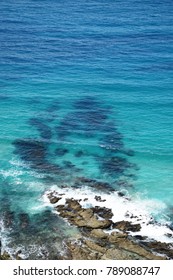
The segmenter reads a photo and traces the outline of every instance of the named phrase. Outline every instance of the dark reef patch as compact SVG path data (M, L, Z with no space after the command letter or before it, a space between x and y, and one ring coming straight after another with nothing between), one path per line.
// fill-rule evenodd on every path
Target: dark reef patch
M80 110L82 111L77 111L75 115L76 119L78 119L86 124L96 127L99 127L104 121L105 120L107 119L107 115L98 108L99 109L93 110L84 111Z
M59 138L64 139L71 133L75 134L75 133L83 135L88 135L88 137L92 137L95 135L96 129L97 131L101 131L103 126L105 125L105 121L108 117L107 110L101 106L101 105L97 99L92 97L86 97L74 102L73 106L74 110L73 112L67 114L57 127L56 129L58 137Z
M103 148L108 149L115 152L123 151L124 147L124 145L122 139L122 134L117 131L113 131L113 132L106 135L101 139L100 144L102 147Z
M20 227L23 228L27 228L29 226L30 222L30 221L29 217L27 213L20 213L19 216Z
M20 158L24 161L30 163L34 166L34 165L36 166L43 163L45 160L47 153L47 148L45 142L33 139L29 139L29 138L27 139L18 139L13 142L13 144L15 147L15 152L13 153L20 155Z
M74 131L79 130L79 121L77 120L76 119L75 115L72 113L68 113L70 114L67 114L56 128L57 133L58 137L58 140L60 137L60 139L64 138L63 139L69 135L69 134L73 132L74 134Z
M15 213L16 212L12 211L9 209L10 210L6 210L3 214L3 216L4 226L7 228L11 227L10 228L14 225Z
M71 112L65 115L65 116L60 123L56 128L56 132L59 140L64 141L73 134L73 137L80 139L80 138L85 139L87 144L88 139L95 138L97 134L98 147L97 148L101 151L96 153L87 153L83 150L79 150L74 153L75 158L79 158L85 155L89 156L93 156L98 165L101 174L106 177L110 179L115 179L118 183L118 179L121 175L126 176L127 182L129 178L127 175L130 169L134 169L136 166L128 161L128 157L134 155L133 151L125 148L122 133L118 129L118 127L115 121L110 119L111 113L111 109L101 103L98 98L91 96L86 96L79 99L73 103L73 108ZM74 164L72 163L70 164L65 164L65 167L70 168ZM64 151L59 150L59 156L64 155ZM124 186L129 184L124 184Z
M40 137L43 139L50 140L52 138L52 134L51 129L50 127L37 118L32 118L29 120L29 124L35 127L36 127L36 128L40 134Z
M92 96L86 96L80 99L75 102L74 107L76 109L89 110L89 109L98 107L99 104L96 98Z
M84 151L80 150L75 153L75 157L81 157L85 154Z
M134 186L129 182L126 180L122 180L120 179L116 181L116 183L119 187L124 188L130 188Z
M87 165L88 163L88 161L84 161L83 160L82 165Z
M55 164L49 163L46 157L47 157L47 147L45 142L32 139L18 139L13 142L14 147L15 145L15 149L14 153L20 156L21 160L22 160L28 164L29 164L31 168L35 169L37 171L44 173L54 173L58 174L62 169L62 168Z
M125 155L130 156L130 157L135 155L134 151L130 149L124 149L123 152Z
M65 141L74 145L73 154L76 158L88 157L88 160L84 159L80 164L86 165L85 170L89 161L89 157L93 157L93 159L97 164L101 175L99 179L105 178L106 183L101 183L94 179L89 183L85 177L80 182L75 182L74 185L79 185L83 183L86 183L97 189L111 189L111 187L105 184L110 180L115 183L118 188L129 186L128 181L130 181L130 187L134 178L136 177L129 177L134 172L135 165L129 162L128 158L134 155L134 152L124 146L123 135L119 130L114 118L111 121L111 114L114 115L110 108L104 104L102 104L98 98L91 96L85 96L72 103L72 108L70 112L66 113L64 117L56 123L50 128L46 121L43 117L39 118L35 117L29 120L30 125L36 128L39 133L40 139L19 139L13 142L15 149L14 153L19 155L21 159L31 166L30 167L41 173L45 173L45 177L48 182L54 181L54 177L51 181L50 176L57 175L61 176L66 175L66 180L78 176L82 176L82 173L76 173L82 171L81 166L78 166L76 162L69 161L68 156L64 157L66 154L72 152L66 146ZM49 112L49 117L56 113L59 108L59 101L50 104L44 112ZM81 144L86 143L86 148L77 145L81 140ZM50 161L54 159L60 161L59 165ZM95 146L88 144L91 141L97 141ZM52 153L51 140L53 143L53 151ZM56 137L55 142L51 139L55 136ZM121 177L123 174L123 183ZM58 139L58 144L55 143Z
M101 162L101 167L102 171L112 176L122 175L126 170L130 168L134 168L136 166L131 163L129 163L127 159L119 156L113 156L115 157L107 158L103 158Z
M63 163L66 168L71 168L69 169L74 168L75 168L75 165L70 161L65 161L67 160L63 161Z
M76 177L75 180L75 185L72 187L81 187L79 186L85 185L93 188L97 190L107 192L105 193L111 192L115 190L109 183L100 181L93 179L92 179L85 177Z
M53 104L48 107L46 111L51 114L52 113L57 112L60 108L59 102L58 101L54 101Z
M63 156L69 152L68 149L64 148L57 148L55 151L55 155L57 156L61 156L59 157Z
M65 174L64 170L60 166L56 164L50 163L47 161L44 162L38 166L37 167L37 171L41 172L42 173L49 173L53 175L63 175Z

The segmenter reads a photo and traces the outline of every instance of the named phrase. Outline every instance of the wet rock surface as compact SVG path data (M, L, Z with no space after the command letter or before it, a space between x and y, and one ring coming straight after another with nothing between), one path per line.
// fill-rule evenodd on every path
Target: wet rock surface
M61 197L57 197L53 195L55 194L51 193L50 193L48 197L50 201L50 203L55 204L61 199Z
M1 255L0 256L0 260L11 260L11 259L10 255L6 252L5 252Z
M165 243L153 241L154 242L143 242L143 244L149 248L153 249L156 252L161 254L165 254L171 259L173 259L173 245L172 245Z
M58 210L60 216L66 218L73 224L79 227L84 227L94 229L100 228L100 229L104 228L108 228L111 226L112 222L113 221L104 219L99 219L98 215L95 214L92 208L85 209L83 208L82 207L79 202L73 199L66 199L66 204L64 205L59 205L55 208Z
M1 239L0 242L0 260L11 260L11 259L10 255L6 252L2 252L1 243Z
M60 216L66 219L69 223L78 227L81 233L81 237L76 239L68 239L64 241L64 254L63 259L88 260L158 260L162 260L172 258L170 245L159 242L146 242L141 238L136 238L129 235L129 231L133 231L135 232L140 230L140 224L133 224L126 221L122 221L115 223L111 220L113 215L111 209L101 207L83 208L80 200L76 200L72 198L70 199L66 199L64 204L58 203L55 208Z
M141 225L139 224L132 224L131 222L127 221L119 221L121 222L117 222L113 224L113 228L119 229L119 230L127 232L128 231L136 232L140 231L141 227Z

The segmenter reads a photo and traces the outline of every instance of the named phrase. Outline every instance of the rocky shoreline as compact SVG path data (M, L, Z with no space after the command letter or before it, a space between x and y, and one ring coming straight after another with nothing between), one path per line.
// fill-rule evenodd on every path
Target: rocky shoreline
M62 245L62 250L57 252L53 257L53 259L64 260L168 260L173 259L173 244L149 239L145 236L140 235L141 225L137 216L134 219L115 221L112 209L104 206L106 196L102 193L98 191L95 195L94 198L96 205L90 204L90 198L85 195L81 197L74 198L67 193L68 187L64 186L58 190L51 190L44 195L50 207L50 204L54 213L60 217L70 225L77 228L77 234L73 237L64 239ZM12 256L2 250L0 241L0 260L7 260L14 259L21 260L20 251L19 251ZM121 193L117 193L121 198Z
M67 198L63 199L64 194L54 191L47 194L48 199L53 206L58 215L63 218L72 225L78 227L80 233L78 238L72 239L68 239L64 241L64 251L62 255L62 259L77 260L152 260L164 260L173 259L173 249L171 244L155 241L149 241L144 237L137 234L133 236L129 232L139 232L141 225L139 224L134 224L128 221L120 221L116 223L112 221L113 214L110 208L97 206L88 208L82 207L82 199ZM95 199L101 202L105 200L100 195L96 195ZM65 201L62 204L61 201Z

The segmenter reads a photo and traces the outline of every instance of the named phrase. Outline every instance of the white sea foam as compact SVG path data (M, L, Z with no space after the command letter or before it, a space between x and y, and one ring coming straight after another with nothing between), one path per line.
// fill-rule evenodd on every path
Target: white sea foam
M55 191L59 194L63 194L61 200L55 205L64 204L66 199L69 198L81 199L80 204L85 208L91 207L98 206L104 207L112 209L113 215L113 222L121 221L123 220L132 222L133 224L140 223L141 225L141 230L138 232L130 232L131 235L141 235L146 236L150 239L155 239L153 240L169 243L173 242L173 233L169 227L169 222L163 221L156 222L153 217L153 216L161 214L166 210L166 206L164 203L157 200L142 199L138 196L133 199L126 197L120 197L117 192L111 192L110 194L106 194L102 192L95 191L87 186L83 186L77 189L70 188L60 188L57 186L52 186L49 192L48 190L43 197L45 205L50 206L49 198L47 197L48 193ZM97 195L101 196L102 200L106 200L101 202L96 200L95 197Z
M2 175L4 179L8 178L9 177L15 177L23 175L23 171L18 170L14 169L11 169L7 170L0 170L0 175Z
M9 162L11 165L20 167L29 168L29 166L27 164L20 160L17 160L13 158L13 160L12 158Z
M8 245L10 241L9 233L10 229L9 229L8 233L7 231L5 228L4 223L2 219L0 219L0 233L1 249L1 254L6 251L9 252L9 248Z
M29 168L31 167L23 162L24 161L18 160L13 159L8 162L11 164L11 168L7 169L1 169L0 172L0 176L1 174L3 178L6 179L10 177L18 178L19 179L19 177L24 175L24 176L28 175L33 177L36 178L44 178L44 174L41 174L34 171ZM23 182L19 180L19 181L15 183L18 184L22 183Z

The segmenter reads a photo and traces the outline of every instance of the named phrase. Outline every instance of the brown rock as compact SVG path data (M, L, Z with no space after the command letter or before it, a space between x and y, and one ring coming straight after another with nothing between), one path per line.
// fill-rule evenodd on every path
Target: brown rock
M101 239L105 239L109 237L109 234L105 233L102 229L93 229L90 234L91 236L97 238Z
M100 228L100 229L105 228L109 228L112 222L109 220L99 220L94 216L93 216L88 220L86 220L79 217L73 219L73 223L78 226L81 227L83 227L95 229Z
M117 247L120 248L124 249L124 250L138 254L140 256L146 258L144 259L153 260L161 260L166 258L158 256L157 256L152 253L141 246L137 244L130 240L126 239L120 239L120 242L117 243Z
M70 220L70 222L79 227L93 228L94 229L101 228L99 229L105 228L109 228L112 223L112 221L107 219L97 219L99 218L95 215L94 214L94 210L89 208L90 209L83 209L78 201L77 201L73 199L67 199L66 202L65 206L61 205L57 206L56 208L60 213L61 216ZM107 208L102 208L98 210L100 211L104 211L107 215ZM110 216L110 212L109 215L107 216Z
M85 220L86 220L90 219L93 215L94 214L92 209L88 208L89 209L82 209L78 214Z
M68 207L69 208L73 210L81 210L82 208L80 204L77 200L71 199L66 199L66 203Z
M63 198L59 197L57 197L53 196L49 198L50 202L53 204L57 203L57 202Z
M57 211L61 212L62 211L67 208L65 206L61 204L62 205L58 205L54 208L58 210Z
M62 211L60 215L62 216L60 217L66 218L71 220L71 218L75 218L76 217L76 213L72 212L73 211L69 211L63 210L65 211Z
M103 260L137 260L146 259L134 253L128 252L121 249L122 250L115 248L110 248L112 249L108 249L105 254L100 258Z
M71 255L71 259L78 260L89 260L89 252L83 248L78 246L72 247L71 248L70 244L68 244L68 248Z
M118 243L122 241L120 240L127 238L128 235L125 233L116 232L112 232L109 236L108 240L109 240L110 243Z
M113 214L110 208L96 206L96 207L84 209L80 204L80 200L73 199L66 199L65 205L59 205L55 207L59 213L60 216L67 219L72 224L78 226L83 237L77 238L78 242L67 241L66 244L68 255L64 257L65 259L86 260L110 259L121 260L143 259L150 260L163 260L167 258L165 257L156 256L152 251L159 253L165 254L171 258L173 258L173 251L171 245L159 242L151 242L147 243L142 240L141 236L137 236L139 244L137 242L133 237L129 237L127 232L130 231L138 232L141 228L140 224L133 224L127 221L121 221L114 224L111 220ZM55 192L49 196L49 198L53 204L59 201L61 198L57 197ZM103 231L103 229L109 229L111 226L122 231L120 232L115 231L110 234ZM99 201L103 200L99 195L94 198ZM94 180L93 185L98 184Z
M0 260L11 260L11 259L10 255L6 252L5 252L1 255L0 256Z
M111 219L113 216L113 214L111 209L105 207L95 206L93 209L94 213L95 213L102 218L107 219Z
M99 220L94 216L90 218L86 224L86 227L95 229L100 228L100 229L109 228L111 226L112 222L111 220Z
M86 225L86 221L81 218L78 217L76 218L76 217L72 219L74 220L71 220L73 224L79 227L85 227Z
M127 221L119 221L121 222L117 222L113 224L113 228L120 229L118 230L125 231L131 231L135 232L140 231L141 227L141 225L139 224L132 224L131 222Z
M169 258L173 259L173 243L172 245L170 244L159 242L154 241L152 242L143 242L143 244L152 250L159 253L167 255Z
M73 244L70 242L69 242L66 244L68 252L69 258L69 259L78 260L95 260L100 259L101 255L99 252L94 252L87 247L89 246L85 246L81 240L82 244Z
M94 242L90 240L85 240L85 244L92 250L96 251L100 253L105 253L106 252L106 248L102 247Z

